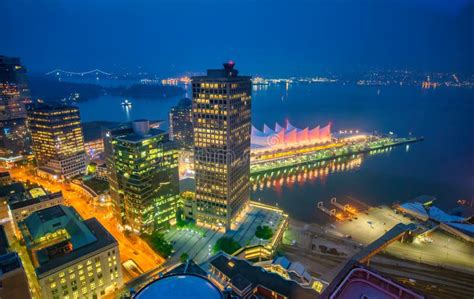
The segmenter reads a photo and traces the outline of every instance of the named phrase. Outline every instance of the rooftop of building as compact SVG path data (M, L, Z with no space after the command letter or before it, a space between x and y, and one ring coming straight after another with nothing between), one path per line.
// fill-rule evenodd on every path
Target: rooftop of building
M132 123L130 122L121 123L117 122L99 121L95 121L93 122L88 122L82 123L83 132L84 138L85 143L97 140L103 138L103 134L108 131L115 132L119 134L127 134L132 128ZM159 128L162 124L164 120L153 120L149 122L151 128Z
M298 282L306 281L310 281L312 278L308 271L306 269L304 265L299 262L292 262L289 260L284 256L276 256L272 262L273 265L278 265L280 266L287 271L288 275L294 280Z
M189 260L177 266L172 269L165 274L165 276L167 275L182 274L193 274L203 276L207 276L207 272L204 270L192 260Z
M196 298L197 299L219 299L224 297L216 286L203 276L188 273L186 274L174 274L165 276L152 282L139 291L134 297L134 299L171 298L178 299Z
M90 232L79 215L74 208L61 205L59 205L36 211L29 216L22 222L24 230L24 237L28 247L34 246L37 241L48 234L52 234L61 229L65 229L70 236L73 248L79 248L96 240L95 236Z
M13 196L9 197L8 202L9 206L12 211L43 202L62 197L62 191L51 193L47 192L44 188L40 187L34 187L24 191L20 196Z
M111 245L118 246L116 239L104 228L96 218L92 218L83 221L83 223L91 234L95 237L93 238L95 239L79 248L73 248L73 251L65 255L54 258L47 261L43 263L36 269L36 273L40 275L53 269L64 266L73 261L79 259L103 248L108 247Z
M22 264L20 259L17 253L15 252L11 252L1 255L0 256L0 277L4 274L10 272L14 270L22 267Z
M32 104L31 104L27 107L30 112L36 112L34 111L43 112L51 112L67 110L77 110L77 112L79 112L79 108L75 106L62 103L58 102L36 102Z
M191 78L194 81L213 81L217 80L217 81L221 80L226 81L235 81L250 80L251 76L238 76L238 70L234 68L235 64L233 61L229 61L223 64L224 68L220 69L207 69L207 76L195 76Z
M156 137L161 135L165 135L166 133L165 131L158 129L151 129L153 128L149 129L148 133L144 135L136 133L137 132L131 132L125 135L116 138L119 140L126 141L134 143L137 143L150 138Z
M117 244L117 242L95 218L83 220L75 210L74 208L61 205L40 210L33 213L22 222L19 225L26 243L28 250L36 253L36 259L39 265L36 270L38 274L40 274L65 264L106 246L113 244ZM59 231L64 230L68 233L62 236L54 243L49 239L48 248L64 241L70 242L73 251L61 256L50 257L45 250L43 237ZM35 250L38 244L41 244L40 250Z
M27 191L30 196L30 197L34 199L34 198L43 197L47 195L47 193L45 189L39 186L37 187L31 188Z
M92 122L85 122L81 123L83 131L84 141L85 143L96 140L102 138L102 130L105 128L110 128L118 125L120 124L116 122L102 121L94 121Z
M10 177L10 173L7 171L3 171L1 172L0 173L0 178L9 177Z
M468 223L460 223L450 222L444 224L447 225L453 229L462 233L469 236L469 237L474 238L474 224Z
M23 184L19 182L14 182L14 183L0 187L0 198L14 196L12 195L18 194L16 195L21 195L25 192L25 188Z
M463 223L467 221L467 218L465 217L450 214L433 205L433 203L436 199L434 196L423 195L416 198L409 202L404 203L399 206L398 209L405 213L411 214L413 216L421 220L425 221L429 219L434 221L437 223L455 223L453 222Z
M436 202L436 198L435 196L423 194L423 195L418 196L412 200L415 202L418 202L424 205L431 205L435 200Z
M325 298L354 298L349 296L350 292L345 292L346 295L342 296L328 297L331 295L340 291L342 286L352 281L349 278L353 270L361 267L360 262L366 258L372 253L389 243L398 238L405 233L409 231L413 231L418 227L412 223L408 224L398 223L379 238L366 246L351 257L347 259L345 263L337 267L337 273L335 277L328 287L324 290L323 294ZM359 293L363 291L356 291L359 290L364 290L368 294L375 295L379 294L377 290L381 286L388 288L381 297L373 297L376 298L395 298L389 295L395 290L396 294L398 291L410 294L411 295L403 298L424 298L422 297L416 297L419 295L392 281L380 275L367 270L369 274L370 274L377 278L370 283L369 282L355 283L347 288L353 288L352 292Z
M3 255L9 252L8 247L9 249L9 243L6 235L5 230L3 225L0 225L0 255Z
M242 290L246 288L250 282L253 288L259 285L284 296L288 298L312 298L312 299L321 297L314 289L304 287L294 281L286 279L275 273L268 272L262 268L251 264L248 261L233 257L221 252L219 253L210 260L210 264L230 279L232 283L236 283L235 286Z
M338 278L334 279L329 286L323 293L324 298L337 299L366 298L391 299L395 298L416 299L421 299L425 297L418 294L396 282L389 279L376 272L361 265L353 265L353 266L340 272Z

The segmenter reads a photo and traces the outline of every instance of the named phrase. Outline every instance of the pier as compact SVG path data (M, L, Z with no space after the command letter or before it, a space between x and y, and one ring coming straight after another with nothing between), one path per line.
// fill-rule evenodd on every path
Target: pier
M342 205L338 203L335 197L332 197L330 203L331 201L331 204L340 209L354 216L357 215L357 210L349 205L349 204Z
M332 209L330 210L325 207L324 206L323 202L321 201L320 203L319 201L317 205L318 209L319 209L328 215L332 217L335 217L336 215L336 209Z
M294 168L296 166L302 167L306 165L310 165L316 162L320 162L347 157L355 156L360 154L371 153L381 150L388 150L393 147L421 141L425 139L422 137L414 137L412 138L382 138L367 143L359 144L349 144L333 149L329 149L297 155L283 157L279 159L252 161L250 169L252 177L259 175L262 176L269 172Z

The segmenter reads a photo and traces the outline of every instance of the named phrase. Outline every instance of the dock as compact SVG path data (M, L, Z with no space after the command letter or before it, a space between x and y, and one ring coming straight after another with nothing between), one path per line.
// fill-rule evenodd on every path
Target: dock
M319 209L328 215L332 217L335 217L336 215L336 209L332 209L330 210L325 207L324 206L323 202L321 201L320 203L319 201L317 205L318 209Z
M329 160L369 153L379 150L421 141L425 139L422 137L415 137L413 138L401 138L383 142L378 141L363 145L348 145L341 147L336 150L325 150L308 153L290 158L266 161L251 161L251 166L250 171L252 177L260 175L260 177L269 172L280 170L283 170L297 166L302 166L318 162L327 161Z
M348 204L342 205L339 203L337 201L335 197L332 197L330 203L331 201L331 204L349 214L353 215L353 216L357 215L357 213L356 209L352 207Z

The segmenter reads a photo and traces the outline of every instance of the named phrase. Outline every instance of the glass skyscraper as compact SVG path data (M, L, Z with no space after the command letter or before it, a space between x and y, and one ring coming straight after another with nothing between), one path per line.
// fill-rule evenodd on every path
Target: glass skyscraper
M110 189L115 215L119 222L123 225L138 233L149 233L169 226L170 222L175 219L179 201L179 189L177 152L174 142L169 141L168 134L158 129L151 129L147 120L139 120L133 122L131 126L123 126L106 130L104 136L104 144Z
M203 223L224 226L227 230L231 229L232 221L250 198L250 145L251 123L251 76L239 76L233 62L224 63L224 69L208 70L206 76L192 77L193 107L194 146L196 189L196 220Z

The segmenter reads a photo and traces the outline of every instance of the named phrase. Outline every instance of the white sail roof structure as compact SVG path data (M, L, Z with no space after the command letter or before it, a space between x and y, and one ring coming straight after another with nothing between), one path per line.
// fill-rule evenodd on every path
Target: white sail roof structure
M276 132L273 130L265 124L264 123L263 129L263 133L266 134L273 134Z
M251 143L253 148L268 148L287 145L296 146L306 144L315 144L327 142L331 140L331 122L322 128L318 126L312 129L308 128L300 129L294 126L288 121L286 121L286 126L282 127L279 123L275 123L275 131L265 124L263 125L263 131L261 131L252 126Z
M275 125L275 132L285 131L286 129L283 127L279 125L280 124L276 122Z

